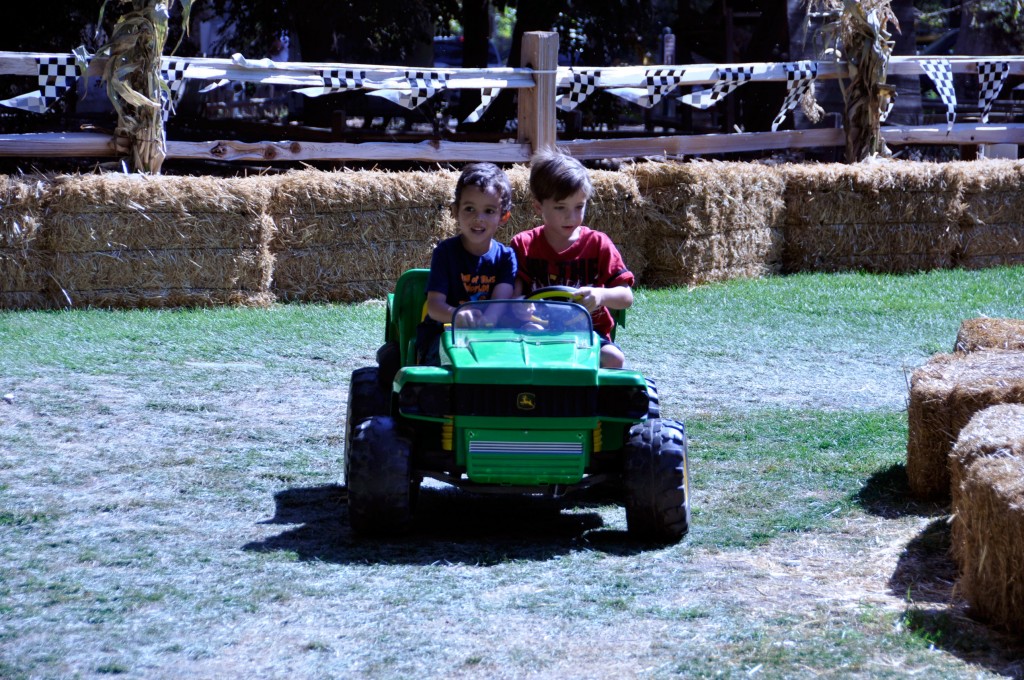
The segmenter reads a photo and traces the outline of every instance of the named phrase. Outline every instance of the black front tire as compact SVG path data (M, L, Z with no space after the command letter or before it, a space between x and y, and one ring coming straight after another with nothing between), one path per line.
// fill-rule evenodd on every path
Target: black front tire
M412 475L411 462L411 448L409 440L400 436L393 418L383 416L374 416L366 419L356 425L346 449L345 460L345 479L348 495L349 520L353 532L367 536L392 536L407 532L411 528L414 499L419 485Z
M649 398L649 404L648 419L653 419L660 418L660 400L658 394L655 380L650 378L646 378L647 390Z
M628 443L625 447L625 461L624 478L627 528L630 535L644 541L668 544L679 542L688 531L690 522L690 500L686 434L683 423L671 420L651 419L631 427Z

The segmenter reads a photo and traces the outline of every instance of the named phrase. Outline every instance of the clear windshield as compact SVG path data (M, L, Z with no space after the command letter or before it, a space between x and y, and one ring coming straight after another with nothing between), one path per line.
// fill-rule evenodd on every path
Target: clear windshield
M454 346L466 347L472 342L493 342L574 343L577 347L584 348L592 346L594 337L591 316L583 306L574 303L555 301L498 300L473 302L461 305L456 311L452 329Z

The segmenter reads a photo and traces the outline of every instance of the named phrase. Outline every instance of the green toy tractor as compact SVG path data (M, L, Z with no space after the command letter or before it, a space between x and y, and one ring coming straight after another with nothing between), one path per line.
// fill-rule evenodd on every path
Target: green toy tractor
M423 317L428 269L414 269L402 275L388 299L385 342L377 354L378 366L358 369L352 373L346 435L345 468L350 524L356 534L378 536L399 534L410 529L421 480L431 478L471 492L559 496L598 485L613 490L624 503L629 534L647 542L675 543L689 531L690 507L686 433L682 422L661 419L657 394L652 381L632 370L600 368L600 344L586 309L572 301L572 290L541 290L529 299L470 302L455 312L478 320L470 327L457 323L446 327L440 343L441 366L416 365L415 329Z

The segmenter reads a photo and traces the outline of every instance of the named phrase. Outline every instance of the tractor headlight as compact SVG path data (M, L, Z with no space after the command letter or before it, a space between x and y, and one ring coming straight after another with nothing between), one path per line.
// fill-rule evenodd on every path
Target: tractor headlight
M451 400L450 385L445 384L414 383L403 386L399 394L399 408L403 414L436 417L443 417L451 414Z
M625 418L633 420L643 419L649 413L649 397L645 388L638 386L616 386L599 388L598 403L599 412L602 417L619 418Z

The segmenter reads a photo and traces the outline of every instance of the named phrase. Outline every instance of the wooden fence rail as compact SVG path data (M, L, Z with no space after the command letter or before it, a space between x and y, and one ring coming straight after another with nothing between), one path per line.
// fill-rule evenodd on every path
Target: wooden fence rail
M524 35L521 68L453 69L415 69L406 67L299 62L276 63L265 60L190 58L175 59L187 67L182 77L207 81L237 81L314 90L325 87L325 72L358 72L360 90L410 91L411 72L443 73L445 89L518 89L517 140L495 143L430 140L423 142L319 142L278 140L247 143L231 140L167 141L167 158L259 162L416 160L434 162L492 161L503 163L525 162L535 149L559 144L581 159L628 157L698 155L839 146L845 145L843 130L826 128L724 134L647 136L631 138L557 140L556 100L580 73L595 75L598 89L648 87L648 77L657 69L672 69L677 95L691 87L720 83L723 71L749 70L749 82L788 82L792 65L781 63L669 65L596 68L557 66L558 40L555 33L540 32ZM83 132L0 135L0 156L33 157L116 157L125 155L125 142L108 134ZM1024 124L957 123L950 126L883 126L883 136L889 145L937 145L1024 144ZM941 61L952 74L978 74L979 62L1001 62L1010 76L1024 76L1024 56L978 57L892 57L888 74L910 76L927 74L922 64ZM69 56L46 53L0 52L0 74L39 77L41 59ZM844 62L815 62L816 80L831 80L847 75ZM103 57L90 60L85 77L102 74Z

